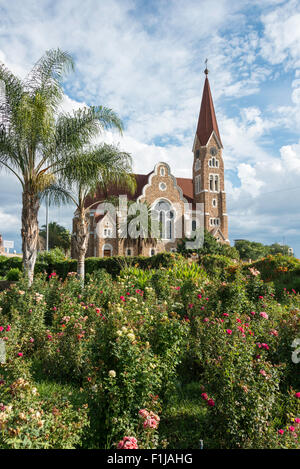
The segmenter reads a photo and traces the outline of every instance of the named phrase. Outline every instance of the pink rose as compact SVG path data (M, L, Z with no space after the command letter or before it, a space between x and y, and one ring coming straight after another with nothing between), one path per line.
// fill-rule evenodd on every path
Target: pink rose
M201 396L204 400L208 401L208 397L207 393L202 393Z
M6 330L8 333L11 329L11 327L9 324L6 328Z
M215 403L213 399L209 399L207 402L208 406L213 407L215 406Z
M149 414L149 413L146 409L142 409L138 412L139 414L142 418L147 418Z
M298 393L295 393L295 397L298 398L300 398L300 392L296 392Z
M281 430L278 430L278 434L283 435L284 434L284 430L283 429L279 429Z
M266 319L268 319L268 314L266 312L262 312L261 311L260 316Z
M232 334L232 330L228 329L227 328L226 332L229 336L230 335Z
M137 441L136 438L132 437L124 437L123 440L120 441L117 446L117 449L138 449Z
M261 375L266 376L267 374L265 370L261 369L259 372Z
M294 432L295 431L295 427L294 426L290 426L289 429L289 431Z

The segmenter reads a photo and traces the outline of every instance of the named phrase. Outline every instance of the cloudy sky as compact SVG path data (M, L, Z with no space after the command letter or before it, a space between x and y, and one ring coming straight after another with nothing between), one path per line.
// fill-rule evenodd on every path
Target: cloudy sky
M132 154L135 172L149 173L158 161L168 161L175 176L191 177L193 143L204 80L204 59L209 59L209 76L224 152L230 240L241 238L269 243L284 241L295 249L296 256L300 256L300 0L74 0L0 0L0 60L19 76L24 76L46 49L59 47L72 53L76 63L76 70L66 78L64 108L70 110L84 104L93 105L101 104L113 108L121 117L125 125L125 136L106 135L107 141L119 143L121 148ZM2 171L0 175L0 229L5 239L13 239L20 251L20 188L15 178ZM50 214L50 219L71 228L72 208L52 208ZM40 224L44 223L45 211L43 206L40 213Z

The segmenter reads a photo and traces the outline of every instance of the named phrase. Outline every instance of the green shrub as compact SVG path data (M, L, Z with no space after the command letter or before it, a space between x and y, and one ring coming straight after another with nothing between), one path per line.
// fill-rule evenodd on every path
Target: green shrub
M81 440L84 429L88 426L87 409L85 405L74 409L67 399L63 400L52 399L48 396L41 399L37 390L32 381L30 376L15 378L16 368L15 364L8 365L0 365L0 379L2 384L0 388L0 445L1 449L71 449L76 447ZM19 357L15 359L22 363L24 357Z
M22 272L17 268L13 268L9 270L9 271L6 275L6 279L9 281L17 281L21 278Z

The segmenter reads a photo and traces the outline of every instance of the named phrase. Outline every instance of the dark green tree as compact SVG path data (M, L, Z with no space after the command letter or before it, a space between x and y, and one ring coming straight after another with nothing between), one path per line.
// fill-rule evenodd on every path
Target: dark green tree
M71 234L67 229L55 222L50 222L48 226L49 232L49 249L53 249L57 247L63 250L66 256L71 246ZM40 231L40 235L45 241L47 236L46 231L46 225L43 225Z

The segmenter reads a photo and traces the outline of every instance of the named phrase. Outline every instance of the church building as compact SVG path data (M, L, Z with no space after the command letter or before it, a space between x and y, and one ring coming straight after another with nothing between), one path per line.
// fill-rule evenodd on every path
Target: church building
M203 206L203 225L219 242L229 244L228 235L228 222L226 210L226 197L224 183L224 165L222 155L222 144L214 108L208 77L208 71L206 67L205 72L205 80L199 116L192 150L194 156L191 170L192 178L184 178L176 177L167 163L163 162L158 162L149 174L134 174L136 182L136 190L134 196L125 190L121 190L115 187L110 187L105 195L99 191L93 201L102 200L110 196L126 195L129 201L146 202L149 207L157 213L165 215L160 218L164 225L161 229L161 236L152 240L148 239L141 242L136 239L126 239L120 236L119 222L114 220L109 213L99 215L96 208L89 213L89 239L87 257L126 256L140 255L149 256L165 251L174 252L180 239L185 236L176 237L176 226L184 224L184 205L190 204L192 215L197 203ZM193 220L191 226L195 231L197 221ZM76 213L73 222L73 230L76 230ZM119 211L118 215L121 219L123 215ZM94 202L89 200L89 205ZM183 209L178 211L178 207Z

